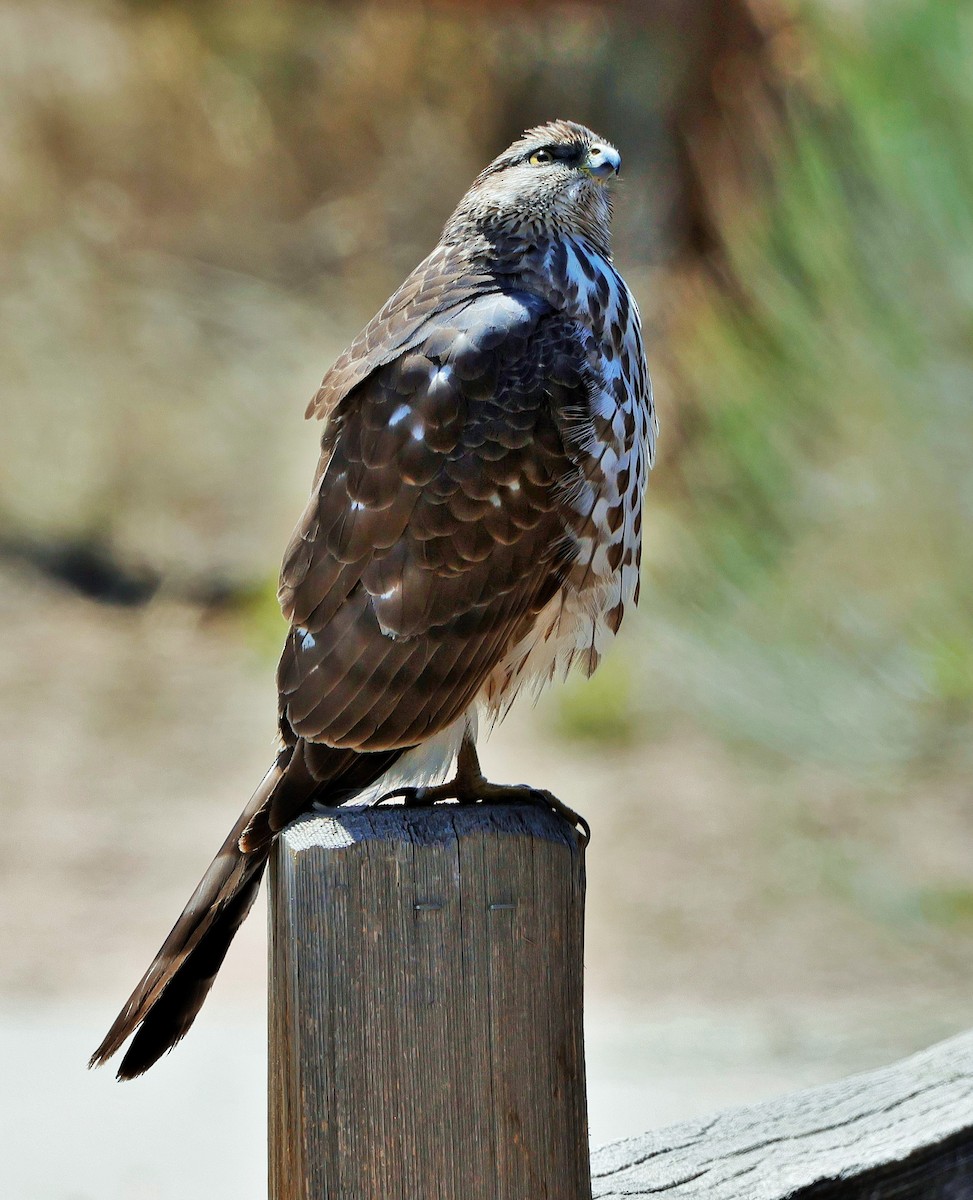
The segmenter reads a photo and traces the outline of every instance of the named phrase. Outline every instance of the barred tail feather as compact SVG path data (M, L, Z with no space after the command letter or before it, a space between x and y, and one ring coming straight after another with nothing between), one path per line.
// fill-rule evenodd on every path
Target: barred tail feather
M208 994L233 938L248 913L257 895L268 857L265 851L248 872L244 880L218 908L194 948L174 971L170 971L159 997L146 1011L117 1072L119 1081L132 1079L144 1073L165 1053L174 1047L188 1031Z
M341 803L380 778L403 753L399 748L369 754L296 740L284 747L234 826L157 955L89 1062L89 1067L104 1065L131 1035L135 1035L117 1073L120 1080L132 1079L144 1072L187 1034L209 991L234 936L254 902L277 832L320 798L332 803Z
M269 856L269 841L247 853L240 849L240 839L257 814L268 807L286 769L289 754L272 767L223 844L147 971L89 1062L89 1066L102 1065L117 1052L131 1034L137 1033L119 1069L118 1079L130 1079L144 1072L187 1033L206 996L233 938L255 899Z

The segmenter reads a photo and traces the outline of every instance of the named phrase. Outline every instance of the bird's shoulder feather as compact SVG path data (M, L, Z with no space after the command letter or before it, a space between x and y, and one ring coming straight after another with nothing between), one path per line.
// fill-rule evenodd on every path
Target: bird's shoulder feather
M307 407L306 418L326 419L347 394L370 374L422 340L425 327L439 316L444 316L497 286L494 276L485 266L474 261L462 247L440 244L416 267L325 374L321 385Z

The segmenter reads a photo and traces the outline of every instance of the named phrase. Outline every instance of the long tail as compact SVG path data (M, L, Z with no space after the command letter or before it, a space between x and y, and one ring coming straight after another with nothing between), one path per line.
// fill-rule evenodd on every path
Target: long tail
M321 795L333 803L370 784L389 767L400 752L357 754L352 751L334 751L300 742L282 751L230 832L156 956L89 1062L89 1066L103 1065L135 1033L117 1074L119 1080L133 1079L147 1070L188 1032L208 993L232 940L255 900L276 833Z

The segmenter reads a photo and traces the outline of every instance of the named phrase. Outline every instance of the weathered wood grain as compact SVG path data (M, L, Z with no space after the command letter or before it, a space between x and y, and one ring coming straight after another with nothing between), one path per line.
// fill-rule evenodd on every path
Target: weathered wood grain
M573 829L552 813L528 807L440 806L433 809L347 809L298 821L282 834L271 865L270 1195L277 1200L589 1200L590 1186L582 1031L583 854Z
M599 1200L646 1197L680 1200L916 1200L970 1200L973 1196L973 1033L967 1033L889 1067L750 1107L728 1111L707 1120L692 1121L604 1147L593 1154L593 1196Z

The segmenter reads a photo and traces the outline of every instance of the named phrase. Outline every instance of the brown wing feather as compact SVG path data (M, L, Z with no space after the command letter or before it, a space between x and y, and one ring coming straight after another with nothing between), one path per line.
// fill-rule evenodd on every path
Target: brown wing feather
M440 245L418 265L354 341L339 357L325 375L320 388L308 405L306 417L327 418L347 394L379 367L388 363L421 340L424 328L433 317L461 308L473 298L495 288L495 277L481 266L479 270L460 246Z
M584 358L573 326L533 295L493 293L426 323L421 341L369 375L342 401L326 441L326 462L281 574L281 602L292 626L278 672L283 726L310 742L374 751L413 745L447 726L467 707L508 647L520 638L559 586L570 559L561 499L579 473L559 431L560 413L588 405Z

